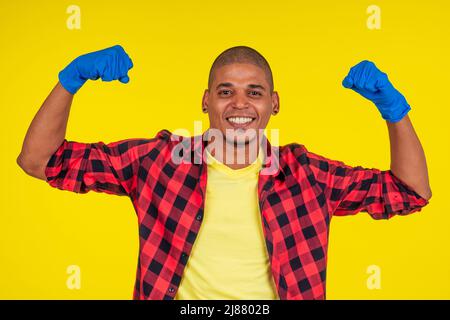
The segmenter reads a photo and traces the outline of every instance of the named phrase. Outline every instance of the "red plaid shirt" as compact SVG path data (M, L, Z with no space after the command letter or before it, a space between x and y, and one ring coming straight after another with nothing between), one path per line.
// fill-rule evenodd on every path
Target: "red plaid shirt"
M48 183L53 187L79 193L92 191L129 196L138 216L140 244L134 299L174 299L193 245L200 228L204 212L205 191L207 178L207 166L205 161L175 164L171 158L172 150L180 143L168 130L161 130L153 139L129 139L111 143L81 143L65 140L50 158L45 171ZM278 161L278 169L269 175L260 173L258 187L259 202L263 225L262 225L272 273L280 299L325 299L326 264L330 219L334 216L352 215L362 211L367 212L373 219L388 219L395 215L405 215L422 209L428 202L396 177L390 170L385 171L349 166L339 161L331 160L308 151L303 145L294 143L276 148L267 141L267 157L263 167L268 168L274 161ZM193 160L196 152L202 152L206 144L200 136L189 138Z

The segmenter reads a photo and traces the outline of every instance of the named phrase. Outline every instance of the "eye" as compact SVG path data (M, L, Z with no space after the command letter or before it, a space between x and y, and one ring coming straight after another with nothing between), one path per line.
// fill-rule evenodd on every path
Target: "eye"
M231 93L231 90L222 90L218 92L220 93L218 94L223 95L227 95Z
M259 96L263 95L258 91L250 91L251 95L255 95Z

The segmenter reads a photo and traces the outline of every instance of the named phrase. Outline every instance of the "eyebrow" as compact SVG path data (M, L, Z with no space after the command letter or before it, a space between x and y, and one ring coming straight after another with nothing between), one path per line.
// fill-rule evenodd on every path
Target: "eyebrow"
M250 84L246 87L254 89L260 89L264 91L267 90L264 87L264 86L257 84ZM233 85L232 83L228 82L224 82L217 85L216 90L220 88L221 87L232 87Z

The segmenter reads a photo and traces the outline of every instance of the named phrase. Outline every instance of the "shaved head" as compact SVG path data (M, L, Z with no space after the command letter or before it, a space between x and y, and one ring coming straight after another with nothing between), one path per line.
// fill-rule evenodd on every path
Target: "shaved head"
M208 88L210 89L212 84L214 80L214 76L215 70L223 66L228 65L234 63L247 63L255 65L259 67L263 70L266 75L267 81L270 86L270 93L272 93L274 89L273 78L271 69L266 59L256 50L246 46L235 46L224 51L215 59L210 70L208 82Z

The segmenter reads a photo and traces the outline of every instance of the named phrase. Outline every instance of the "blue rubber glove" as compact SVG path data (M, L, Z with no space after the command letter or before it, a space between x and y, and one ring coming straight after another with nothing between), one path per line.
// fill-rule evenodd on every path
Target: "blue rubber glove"
M400 92L396 90L390 82L387 75L378 69L373 62L364 60L351 68L348 74L343 80L342 85L346 88L352 89L375 104L384 119L390 122L399 122L411 109L405 98Z
M59 72L59 80L63 87L72 94L75 94L88 79L95 80L100 78L104 81L118 80L123 83L128 83L130 80L127 73L133 66L132 60L120 45L117 45L112 47L82 55L73 60L69 65Z

